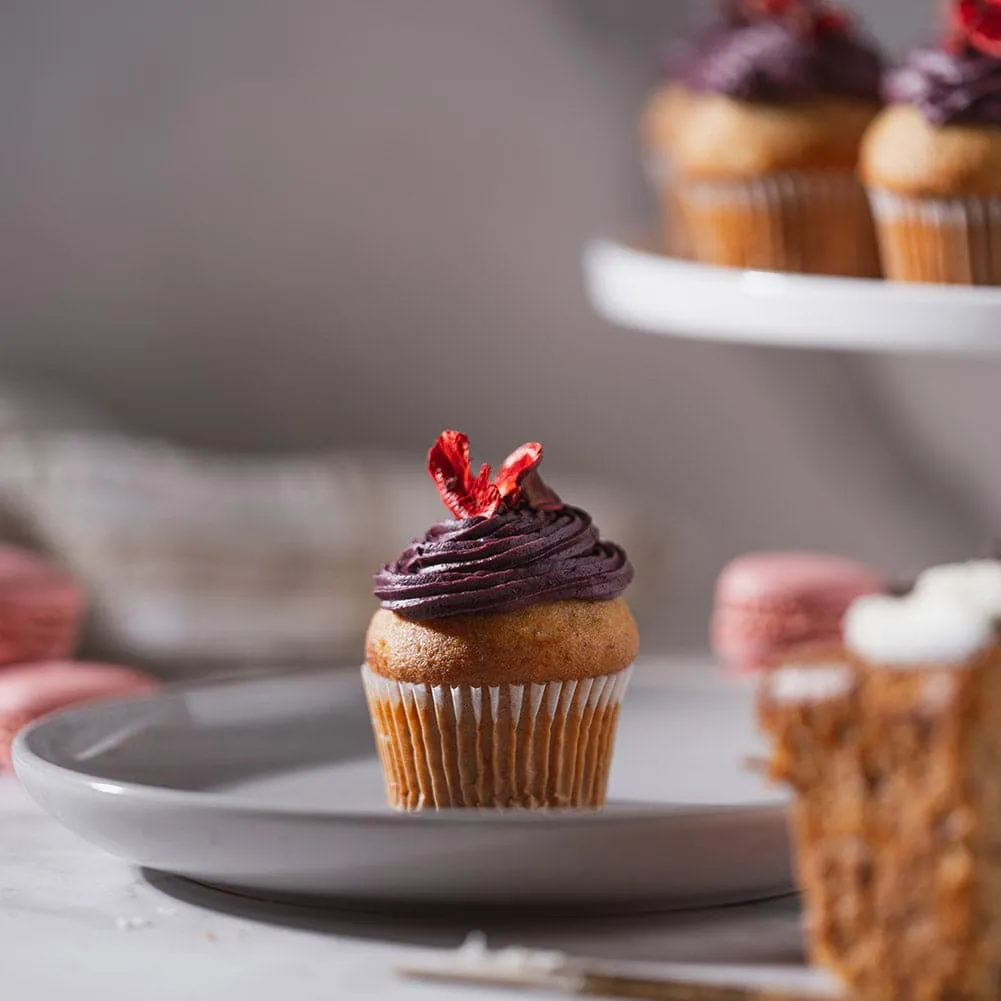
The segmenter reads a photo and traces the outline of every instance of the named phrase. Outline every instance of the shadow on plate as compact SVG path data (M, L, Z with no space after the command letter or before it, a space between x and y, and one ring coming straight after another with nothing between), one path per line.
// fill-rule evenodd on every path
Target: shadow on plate
M493 947L511 945L562 950L597 959L667 962L804 966L798 899L788 895L752 904L732 904L672 912L584 915L578 911L536 908L530 911L472 907L429 908L403 904L391 912L366 910L351 902L340 909L333 902L299 903L260 900L151 870L143 870L143 877L152 888L180 902L247 921L342 937L430 948L456 948L471 930L484 931Z

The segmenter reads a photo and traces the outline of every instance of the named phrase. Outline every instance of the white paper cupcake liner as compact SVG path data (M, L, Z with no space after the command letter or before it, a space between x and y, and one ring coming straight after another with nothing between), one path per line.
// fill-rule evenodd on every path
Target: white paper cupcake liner
M362 674L391 806L406 810L459 807L524 808L564 807L597 808L604 803L620 706L632 669L595 678L538 684L489 686L412 684L384 678L363 665Z
M943 198L911 197L873 188L868 194L877 224L885 272L888 278L905 281L982 285L1001 285L1001 196Z
M791 171L756 177L717 180L687 179L677 189L693 258L706 263L809 273L868 276L878 274L878 259L872 220L865 192L852 171Z

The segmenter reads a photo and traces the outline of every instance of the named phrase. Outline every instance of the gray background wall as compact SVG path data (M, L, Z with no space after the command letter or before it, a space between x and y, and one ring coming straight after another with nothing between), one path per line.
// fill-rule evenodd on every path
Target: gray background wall
M655 499L677 563L678 591L665 614L669 634L684 645L701 638L711 579L724 559L749 547L810 545L867 556L901 572L981 548L1001 515L1001 468L994 457L1001 371L995 362L850 357L673 342L612 330L589 314L582 295L577 255L588 234L629 228L649 211L633 149L634 120L659 43L698 12L672 0L171 0L7 0L0 37L0 216L5 236L0 281L0 365L8 377L54 382L90 398L134 430L201 446L259 450L386 444L421 450L445 424L466 428L488 458L531 436L545 439L553 464L614 479ZM884 0L864 5L873 27L896 47L929 33L931 1Z

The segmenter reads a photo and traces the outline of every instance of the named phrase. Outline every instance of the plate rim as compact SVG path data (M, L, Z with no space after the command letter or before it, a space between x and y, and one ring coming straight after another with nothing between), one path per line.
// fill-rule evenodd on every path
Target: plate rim
M625 805L603 810L566 809L508 810L464 808L407 812L386 808L386 812L338 812L333 809L309 810L282 804L265 805L240 795L221 795L210 790L186 790L126 780L102 778L57 762L41 753L34 741L52 725L66 726L74 718L98 714L114 706L129 705L139 707L194 691L260 683L293 682L304 677L326 677L347 683L350 671L358 668L308 666L281 670L255 670L166 685L147 695L74 706L45 715L21 730L13 741L11 759L15 773L33 799L35 780L101 799L126 799L132 802L233 816L292 819L307 823L330 823L360 825L420 824L431 825L479 824L487 820L514 827L545 826L564 828L569 825L592 827L616 827L651 821L704 823L707 817L731 821L744 819L763 820L785 814L788 802L777 790L775 802L738 804ZM644 687L641 678L634 684Z

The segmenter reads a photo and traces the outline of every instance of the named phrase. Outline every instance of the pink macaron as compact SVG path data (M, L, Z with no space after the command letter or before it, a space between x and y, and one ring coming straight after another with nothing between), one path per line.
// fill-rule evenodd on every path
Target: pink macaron
M10 767L10 750L14 737L24 726L51 712L81 703L146 694L157 687L156 680L135 669L110 664L64 661L50 661L41 663L18 665L0 669L0 767Z
M84 597L81 588L68 576L44 559L28 551L0 545L0 665L16 664L39 660L67 657L76 647L84 610Z
M718 660L728 669L745 672L766 668L777 658L798 646L841 642L842 619L848 607L858 596L886 591L887 580L880 570L846 558L811 552L790 551L747 554L731 562L718 577L711 629L711 641Z

